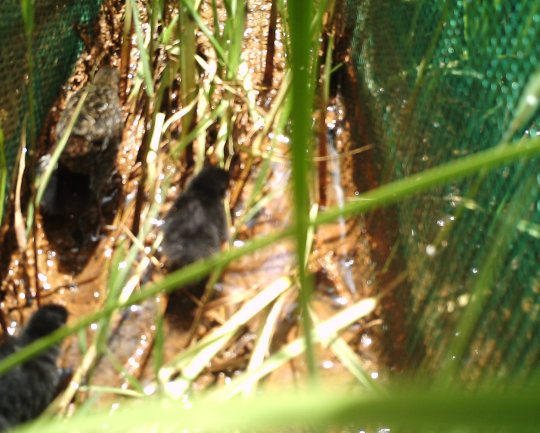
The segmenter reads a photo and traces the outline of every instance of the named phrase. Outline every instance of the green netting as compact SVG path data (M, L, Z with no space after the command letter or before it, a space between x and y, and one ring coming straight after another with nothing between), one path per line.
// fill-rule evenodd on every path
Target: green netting
M35 0L35 28L33 38L33 50L35 73L35 103L36 130L38 131L61 86L67 79L72 71L73 66L83 47L82 41L76 31L77 26L93 23L99 10L99 0ZM0 117L5 139L5 146L8 174L12 172L20 140L20 135L24 117L28 110L26 41L20 1L9 0L0 2ZM92 26L88 25L88 31L92 31Z
M365 104L374 122L375 141L387 161L384 180L393 180L480 150L496 146L504 137L514 116L526 85L540 67L540 5L539 1L503 2L482 2L471 0L433 1L373 1L349 0L347 8L354 22L353 55ZM495 375L529 374L540 362L540 227L539 160L516 164L418 196L399 205L400 246L408 262L411 291L409 349L411 356L422 360L430 369L436 369L455 356L460 377L469 381ZM511 136L512 140L540 134L540 114L536 112L521 129ZM458 327L464 311L472 301L478 302L477 320L470 323L468 328ZM465 343L462 358L455 345L459 340ZM460 335L459 331L468 329L471 336Z

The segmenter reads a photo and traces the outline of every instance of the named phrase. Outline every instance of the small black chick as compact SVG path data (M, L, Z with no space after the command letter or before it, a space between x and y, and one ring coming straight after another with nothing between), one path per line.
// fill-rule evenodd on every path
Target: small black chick
M66 145L59 159L59 166L55 171L42 200L42 206L46 212L55 213L62 213L60 206L61 183L71 182L65 175L60 175L59 167L72 174L86 176L88 180L88 187L95 199L99 200L103 188L110 177L113 170L117 153L121 143L123 127L122 114L118 95L119 85L119 75L117 70L107 65L98 70L92 83L84 89L79 90L69 99L56 127L56 140L59 141L64 133L84 91L89 90L86 98ZM46 155L38 162L42 172L51 156Z
M0 376L0 431L4 431L22 423L37 417L50 403L56 395L62 371L57 367L56 362L59 352L59 346L55 345L45 350L31 359ZM67 317L67 312L64 307L57 305L49 305L41 308L33 315L18 337L8 339L0 348L0 359L3 359L38 339L51 333L65 324Z
M166 269L170 272L207 257L220 251L222 242L228 239L228 230L225 213L222 201L228 188L229 180L229 174L224 170L218 167L208 166L192 179L186 191L180 194L166 216L163 228L164 237L162 245L163 251L167 257Z

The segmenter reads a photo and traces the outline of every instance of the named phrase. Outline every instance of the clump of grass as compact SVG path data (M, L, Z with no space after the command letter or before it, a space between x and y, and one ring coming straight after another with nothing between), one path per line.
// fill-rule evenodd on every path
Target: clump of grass
M354 350L339 337L339 332L373 311L380 298L366 298L320 323L310 307L312 284L306 268L313 228L345 216L357 215L398 201L448 182L521 159L540 155L540 139L527 139L510 146L499 146L385 185L360 195L353 202L312 215L313 149L312 117L316 86L319 81L318 49L324 15L334 2L320 2L316 8L309 2L278 4L290 57L282 88L268 112L260 113L252 97L248 70L240 80L245 12L243 3L231 0L223 5L224 22L220 22L221 7L213 0L213 25L205 24L197 4L182 0L178 15L166 22L162 2L154 1L144 6L131 0L129 4L141 60L130 98L131 105L143 98L149 128L145 135L138 209L134 212L142 223L134 236L118 236L114 258L110 263L107 298L102 309L0 361L0 375L58 341L97 322L99 328L75 377L80 386L87 377L86 389L123 395L130 398L125 409L110 416L108 412L74 417L70 420L39 421L26 431L93 430L107 424L109 431L166 431L173 428L210 430L245 429L267 430L308 424L316 428L325 428L331 425L440 426L444 428L506 426L516 429L536 425L536 407L533 394L523 393L513 397L481 393L475 396L417 386L405 391L384 390L367 375ZM167 275L161 280L136 289L151 259L142 247L153 228L151 221L157 217L174 174L165 172L166 161L177 166L191 143L195 142L195 169L202 167L207 151L207 132L212 126L218 130L213 156L222 165L229 165L236 147L231 145L237 99L243 100L245 111L253 124L262 119L264 126L254 133L250 165L260 161L260 173L246 202L245 214L237 221L237 230L273 196L263 189L273 156L273 147L266 155L259 146L271 131L276 137L290 126L292 133L291 156L295 219L290 225ZM100 356L108 356L114 364L107 342L115 316L123 309L197 280L241 257L284 240L294 238L298 272L272 281L219 327L180 353L170 362L164 364L162 325L159 317L153 357L155 364L153 386L161 391L158 397L148 397L137 379L130 377L131 391L96 387L88 374ZM357 380L358 394L330 392L322 388L279 396L256 393L263 378L294 357L305 355L313 377L317 371L315 344L327 345ZM189 410L180 410L176 401L171 409L170 399L190 394L192 382L244 325L255 316L262 316L257 342L247 370L236 377L228 386L209 392ZM273 328L284 302L284 295L298 289L302 315L303 335L265 358L271 344ZM182 110L171 114L162 108L162 100L176 78L180 70L180 97ZM195 55L198 30L204 34L213 50L213 57L202 59ZM323 100L328 101L331 42L326 55ZM70 387L58 403L59 411L64 413L76 390ZM140 9L145 6L151 28L148 38L144 35ZM160 70L151 68L159 53L166 53L167 61ZM258 396L245 401L233 398L241 393ZM181 132L174 136L170 130L177 124L181 124ZM38 188L38 201L45 184L45 180ZM165 148L160 144L165 136L169 145ZM492 409L497 416L484 417ZM158 23L164 30L157 35ZM117 370L126 373L119 364Z

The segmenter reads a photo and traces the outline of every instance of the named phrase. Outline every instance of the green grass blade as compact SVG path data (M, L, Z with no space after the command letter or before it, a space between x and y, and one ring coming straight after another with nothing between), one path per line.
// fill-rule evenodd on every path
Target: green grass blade
M139 48L142 67L144 83L145 83L146 92L149 98L153 98L154 94L154 88L152 74L152 70L150 64L149 55L148 51L145 46L144 39L144 35L141 24L137 2L134 0L129 0L131 4L135 30L136 31L138 48Z
M106 393L126 397L138 398L145 397L144 393L139 392L127 389L117 388L105 386L98 386L94 385L86 386L84 385L79 388L83 392Z
M226 56L225 51L218 40L214 36L209 30L202 20L198 13L197 13L191 0L181 0L181 2L186 8L189 12L199 27L205 35L210 41L216 52L221 61L226 61Z
M540 155L540 137L535 137L510 145L501 145L439 166L382 186L355 197L354 201L348 202L342 207L336 207L320 213L313 223L317 225L331 222L342 216L349 216L369 211L382 206L397 202L403 199L443 184L455 181L467 176L473 175L483 169L490 169L512 163L522 158L529 158Z
M241 60L243 37L245 26L245 2L237 0L230 0L230 10L228 14L224 33L228 42L227 80L231 80L235 79L238 72L238 68Z
M2 224L3 220L5 201L5 197L7 177L7 167L5 155L5 150L4 146L5 144L2 126L0 122L0 224Z
M309 223L310 197L308 183L309 174L307 157L312 149L312 91L309 85L312 81L311 56L312 40L310 28L312 17L312 2L307 0L288 3L290 40L291 49L292 91L292 110L291 114L292 128L292 173L293 181L296 248L299 269L300 293L300 302L304 332L307 344L306 353L307 362L311 377L316 375L316 364L311 331L312 325L308 310L311 293L313 289L311 280L307 276L304 265L305 261L307 234Z
M35 150L36 128L36 124L35 115L37 107L36 102L34 85L35 77L34 66L33 43L35 23L35 15L34 11L35 7L35 0L21 0L21 10L23 19L26 38L26 54L28 77L28 109L30 132L30 150L29 154L32 158Z
M539 390L537 386L502 394L488 389L474 393L437 391L416 385L393 390L387 394L369 393L339 392L331 388L315 388L299 391L288 390L284 392L271 394L259 394L253 399L234 399L218 405L214 400L196 402L185 408L178 404L171 404L170 400L144 400L144 405L136 402L111 414L110 407L97 414L87 413L64 420L42 421L17 430L26 433L56 433L60 431L101 431L105 425L108 432L201 431L205 432L242 431L279 431L312 426L320 430L333 430L338 426L348 429L374 431L383 427L398 431L416 431L421 428L439 432L452 431L504 431L510 433L520 433L538 430L538 397Z
M195 59L197 47L196 26L192 17L186 7L180 4L178 27L177 28L178 34L182 41L180 48L180 73L182 78L180 82L180 95L182 107L187 107L195 100L197 93L196 79L197 75L196 61ZM182 119L181 137L186 137L193 127L193 119L195 115L195 110L190 110Z
M526 124L537 111L540 101L540 69L538 69L530 78L522 93L510 125L508 129L505 133L502 140L503 142L510 141L516 132Z
M64 133L58 142L51 156L51 159L47 168L38 181L36 197L36 206L39 205L51 176L56 167L59 158L64 149L71 134L71 132L78 118L80 112L88 94L88 90L82 92L79 102L77 104Z
M128 307L163 292L170 292L191 282L198 280L207 275L218 266L223 266L235 259L286 238L292 234L292 228L255 239L241 247L233 249L221 254L185 267L168 275L158 283L145 285L141 290L134 293L127 301L113 303L96 312L83 317L71 326L65 326L44 338L36 341L10 356L0 361L0 375L13 368L66 337L109 315L116 310Z

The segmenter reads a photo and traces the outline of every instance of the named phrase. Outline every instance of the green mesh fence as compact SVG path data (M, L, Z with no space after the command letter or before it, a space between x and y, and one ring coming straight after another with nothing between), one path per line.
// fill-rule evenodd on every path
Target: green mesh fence
M433 1L348 0L348 13L354 21L353 56L365 105L375 123L375 142L387 162L384 180L394 180L498 144L508 131L525 88L540 67L540 5L539 1L503 2L483 2L471 0ZM527 376L539 365L540 355L540 168L538 160L516 164L435 190L401 203L399 209L400 246L408 264L412 304L408 306L410 327L407 345L412 359L421 360L431 371L453 362L460 377L467 381L517 374ZM512 140L540 134L540 116L537 111L516 133L510 134ZM477 306L465 324L463 312L472 306Z
M82 50L83 44L75 29L79 25L87 25L88 31L93 30L90 24L95 21L99 8L99 0L35 0L35 28L33 38L33 50L35 73L34 85L36 102L35 107L36 129L38 131L60 88L70 75L75 61ZM26 41L20 1L7 0L0 2L0 117L5 139L5 150L8 175L12 172L19 144L24 117L28 110Z

